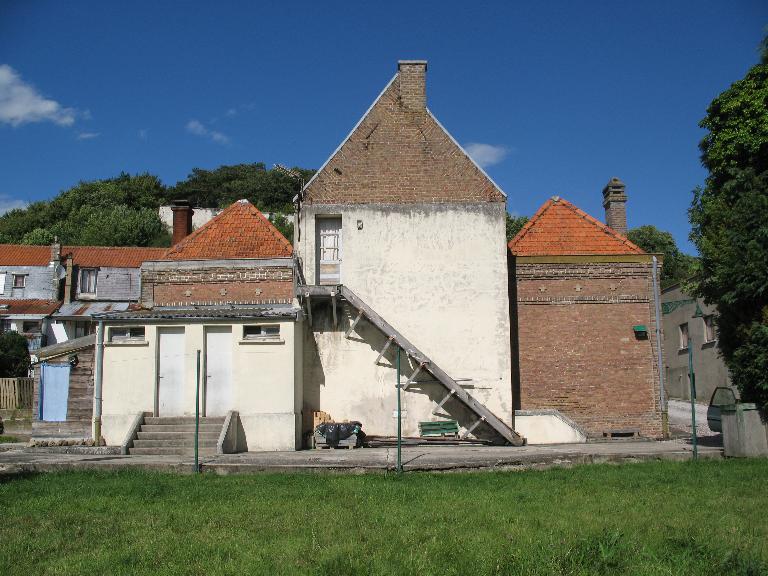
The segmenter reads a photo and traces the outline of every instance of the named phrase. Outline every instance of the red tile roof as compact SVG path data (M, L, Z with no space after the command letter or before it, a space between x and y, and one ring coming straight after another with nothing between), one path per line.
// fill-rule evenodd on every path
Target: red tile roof
M150 260L157 260L166 252L168 248L120 247L68 246L61 246L62 261L69 253L73 256L73 263L78 266L87 267L99 267L103 266L133 268L139 268L142 262ZM47 266L50 262L51 246L39 246L0 244L0 266Z
M292 253L292 245L267 219L259 210L246 200L239 200L168 250L161 259L166 260L191 260L289 257Z
M0 316L31 315L49 315L56 311L63 302L55 301L32 299L20 299L16 300L10 299L0 299Z
M50 263L51 253L50 246L39 246L6 244L0 244L0 266L46 266Z
M645 254L643 250L623 236L562 198L553 197L544 204L508 245L512 253L517 256L588 255L608 255Z
M130 247L105 247L83 246L63 246L61 250L62 259L71 254L73 258L73 264L82 267L107 267L130 268L139 268L143 262L160 259L168 249L164 248Z

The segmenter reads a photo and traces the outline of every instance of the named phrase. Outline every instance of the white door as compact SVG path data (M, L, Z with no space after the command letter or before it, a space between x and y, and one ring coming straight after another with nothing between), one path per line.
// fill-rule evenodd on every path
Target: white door
M342 256L342 217L319 217L316 219L317 239L318 276L320 285L333 285L341 283L340 271Z
M228 411L233 409L231 373L232 357L232 330L230 326L206 327L206 347L205 416L225 416Z
M184 328L159 328L159 335L158 416L179 416L184 414L184 355L185 341Z

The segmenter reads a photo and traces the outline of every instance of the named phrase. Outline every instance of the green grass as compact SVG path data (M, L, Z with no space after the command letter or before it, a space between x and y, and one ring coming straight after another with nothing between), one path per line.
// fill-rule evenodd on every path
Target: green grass
M133 472L109 474L65 473L6 480L0 484L0 574L398 574L480 575L485 574L643 574L747 575L768 574L768 459L591 466L530 472L384 475L278 474L247 476L182 476Z
M4 435L0 435L0 444L5 443L11 443L20 441L15 437L13 436Z

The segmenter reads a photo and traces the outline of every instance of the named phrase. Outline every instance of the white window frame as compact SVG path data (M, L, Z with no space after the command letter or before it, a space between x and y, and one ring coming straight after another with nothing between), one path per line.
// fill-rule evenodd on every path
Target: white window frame
M280 324L259 324L257 325L250 324L242 326L242 341L247 342L277 342L281 341ZM258 332L251 334L247 334L250 331Z
M109 328L109 342L113 344L134 343L142 343L146 342L146 330L145 326L114 326Z
M0 272L0 295L1 295L5 293L5 284L7 273L5 272Z
M17 290L26 288L26 281L28 274L15 274L15 272L12 276L12 289L17 289ZM21 286L17 286L17 278L22 278Z
M80 294L90 295L94 295L96 294L98 279L98 268L82 268L79 272L78 290ZM84 281L87 275L89 281ZM92 287L91 284L91 278L92 280Z
M687 350L690 344L690 328L688 322L678 325L679 339L679 350Z

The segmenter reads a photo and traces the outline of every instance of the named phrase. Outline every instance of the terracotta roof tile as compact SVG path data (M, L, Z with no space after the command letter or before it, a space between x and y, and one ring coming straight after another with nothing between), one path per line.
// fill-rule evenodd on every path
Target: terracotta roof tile
M56 311L62 302L56 301L33 299L0 299L0 316L31 315L49 315Z
M46 266L50 263L51 253L50 246L39 246L8 244L0 244L0 266Z
M553 197L544 204L508 245L512 253L517 256L588 255L606 255L645 254L643 250L623 236L562 198Z
M259 210L246 200L239 200L233 204L171 248L159 259L166 260L189 260L290 257L292 253L292 245L267 219Z
M84 267L98 267L139 268L144 261L158 260L169 249L165 248L129 247L105 247L83 246L63 246L61 250L62 258L72 253L73 265Z

